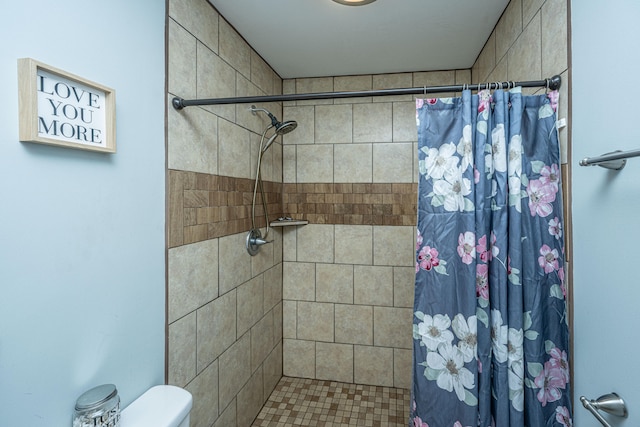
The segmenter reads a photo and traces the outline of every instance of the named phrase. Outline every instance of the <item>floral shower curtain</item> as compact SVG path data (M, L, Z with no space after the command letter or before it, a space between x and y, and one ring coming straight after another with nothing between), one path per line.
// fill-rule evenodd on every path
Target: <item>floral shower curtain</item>
M483 426L513 427L572 426L569 386L567 313L565 301L563 225L558 143L555 113L558 92L534 96L525 96L516 88L510 91L482 91L475 95L466 89L460 98L417 100L420 181L419 188L415 296L413 330L413 387L409 425L413 427L456 427Z

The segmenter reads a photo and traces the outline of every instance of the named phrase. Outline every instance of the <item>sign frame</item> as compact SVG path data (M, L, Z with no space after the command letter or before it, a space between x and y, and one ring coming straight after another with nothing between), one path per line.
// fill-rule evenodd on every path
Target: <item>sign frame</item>
M116 153L115 90L105 86L45 64L30 58L19 58L18 63L18 75L19 141L29 142L108 153Z

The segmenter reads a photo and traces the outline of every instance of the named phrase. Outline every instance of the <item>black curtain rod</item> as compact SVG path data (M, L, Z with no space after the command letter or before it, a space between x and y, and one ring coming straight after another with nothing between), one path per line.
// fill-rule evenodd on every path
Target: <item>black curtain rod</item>
M279 102L305 100L346 98L376 96L397 95L442 93L447 92L459 92L466 89L472 90L495 89L507 89L515 87L546 87L553 91L561 87L561 78L559 74L547 79L534 81L516 82L499 82L463 85L437 86L427 86L415 88L373 90L369 91L339 92L331 92L296 94L239 97L223 98L197 99L187 100L175 96L172 101L173 107L179 110L188 106L257 103Z

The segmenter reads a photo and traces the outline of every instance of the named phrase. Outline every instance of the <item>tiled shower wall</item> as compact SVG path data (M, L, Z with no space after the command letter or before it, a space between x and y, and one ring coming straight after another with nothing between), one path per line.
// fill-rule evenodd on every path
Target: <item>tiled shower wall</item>
M264 246L258 256L250 257L244 248L246 232L251 226L250 209L260 135L269 122L264 114L253 115L246 105L229 105L213 107L190 107L178 112L168 105L168 327L167 378L169 383L184 387L194 395L192 426L222 427L250 425L282 375L282 234L275 229L269 236L273 244ZM206 0L170 0L168 10L168 101L175 95L188 99L277 94L282 93L282 80L246 43ZM282 166L282 145L278 139L264 156L262 169L270 212L275 215L281 211ZM282 117L282 106L273 104L260 106ZM257 225L264 226L264 220L260 217Z
M406 388L410 388L411 364L413 287L415 270L415 239L417 179L417 135L415 117L415 102L412 96L286 102L282 112L287 120L298 120L297 131L284 136L283 145L284 212L292 217L309 220L311 224L283 230L283 373L290 376ZM354 91L470 83L470 70L293 79L283 81L283 93Z

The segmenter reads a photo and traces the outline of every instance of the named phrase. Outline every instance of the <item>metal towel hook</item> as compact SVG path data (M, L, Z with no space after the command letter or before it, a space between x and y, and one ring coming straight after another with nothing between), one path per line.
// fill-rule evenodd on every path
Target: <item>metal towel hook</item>
M623 399L613 392L612 393L606 394L594 400L589 400L583 396L580 397L580 401L587 410L592 413L597 420L605 427L612 427L602 416L598 411L601 410L612 415L619 417L626 418L628 417L628 413L626 405Z

